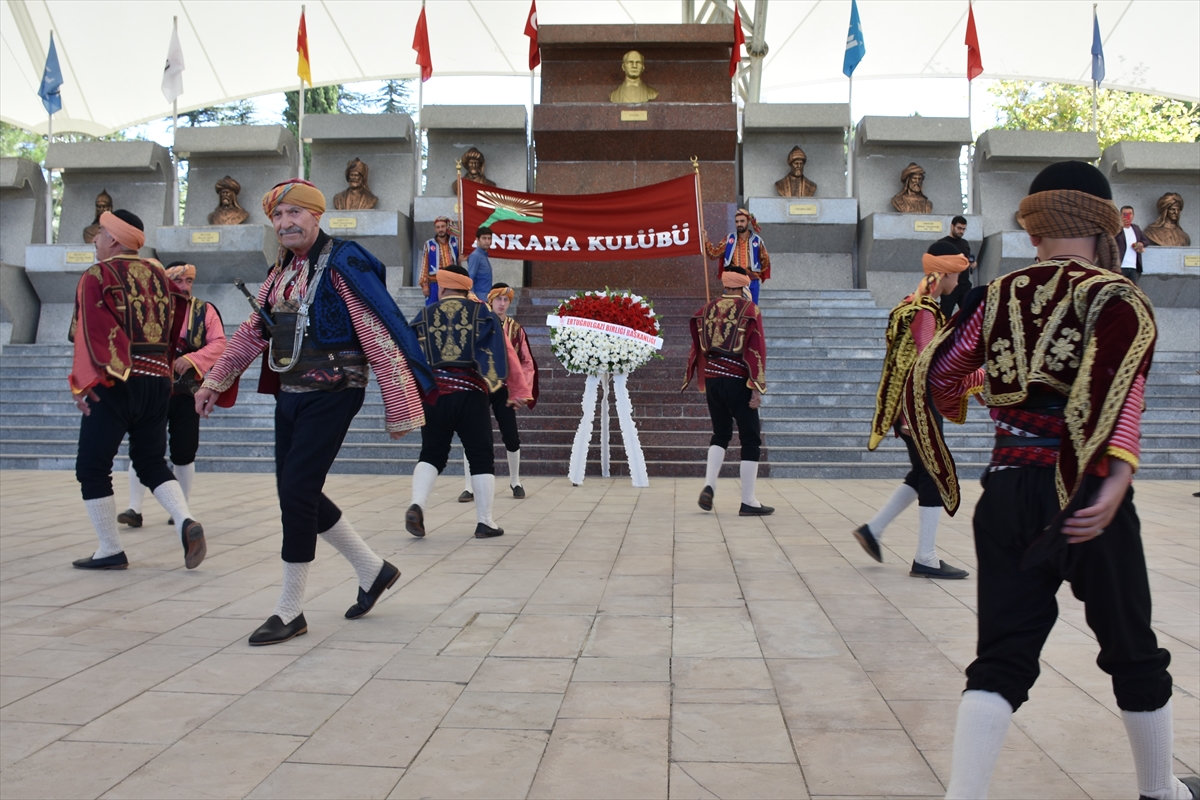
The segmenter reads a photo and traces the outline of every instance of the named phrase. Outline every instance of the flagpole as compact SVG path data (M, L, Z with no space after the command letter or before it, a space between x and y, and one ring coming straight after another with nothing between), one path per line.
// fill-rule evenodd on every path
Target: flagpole
M703 215L703 202L698 157L694 156L691 159L695 174L698 210L698 219L701 229L699 240L702 259L702 271L704 276L706 296L706 304L711 301L709 282L709 271L706 244L705 227Z
M534 72L531 68L530 73L530 104L528 132L527 157L527 183L529 192L534 192L533 134L532 122L535 100Z
M298 125L297 127L298 151L298 177L302 180L306 178L305 173L304 160L303 137L302 133L304 116L305 100L304 78L301 76L299 82ZM301 6L302 12L301 19L305 20L305 15L306 5ZM307 53L305 53L305 60L307 61Z
M52 171L47 169L47 176L45 195L45 244L53 244L52 215L52 208L53 204L52 195ZM49 149L53 136L53 114L48 112L47 158L49 154Z
M849 83L848 106L848 111L850 119L850 125L847 131L846 164L846 195L848 199L853 196L852 176L853 170L853 161L852 157L854 138L854 129L852 105L852 94L853 80L852 75L848 76Z
M973 214L973 169L974 141L973 128L971 123L972 119L973 98L972 93L973 83L972 79L968 78L968 115L967 117L970 140L968 148L967 181L968 185L967 208L967 214Z

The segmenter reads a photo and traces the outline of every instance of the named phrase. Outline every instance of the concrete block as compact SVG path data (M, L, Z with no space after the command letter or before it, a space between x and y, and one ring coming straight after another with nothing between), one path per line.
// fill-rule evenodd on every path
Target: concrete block
M262 126L227 126L179 129L177 141L177 151L188 159L188 195L183 218L184 224L195 227L206 225L208 216L219 204L215 188L216 182L227 175L240 182L239 205L250 213L246 224L261 225L269 222L261 210L261 197L274 185L297 175L298 158L295 138L286 127L279 125Z
M778 253L835 253L848 254L852 252L856 236L858 212L857 201L852 198L803 198L753 197L748 199L748 209L754 214L762 229L762 235L773 260Z
M932 243L949 234L951 215L921 215L890 213L866 215L859 226L858 233L860 286L872 289L870 275L883 272L901 272L920 275L921 257ZM979 217L968 216L968 238L974 254L979 252L980 240L971 238L970 232L979 230ZM936 228L940 225L940 230L916 230L925 227Z
M1173 247L1148 247L1143 256L1143 273L1139 285L1154 303L1156 308L1183 308L1200 309L1200 247L1177 248Z
M186 226L162 228L158 230L160 245L158 252L159 260L166 264L179 259L197 265L198 280L208 283L229 283L236 279L245 280L247 284L260 281L276 258L278 250L278 240L271 225L246 224L234 226L210 226L202 227ZM217 241L209 241L215 236Z
M955 215L963 212L960 160L963 145L971 141L969 122L963 118L885 117L864 117L857 127L854 152L853 196L858 198L862 214L881 213L894 213L890 200L903 188L899 177L908 163L917 162L926 171L923 192L933 205L933 213Z
M774 289L854 289L852 257L850 253L799 253L771 252L772 276L762 290L767 296Z
M25 267L6 263L0 263L0 309L3 313L5 322L9 324L9 342L21 344L35 342L41 304L37 294L26 274Z
M849 125L849 110L845 104L750 104L745 111L742 151L742 194L746 197L778 197L774 184L788 173L787 156L796 145L802 148L807 156L804 176L817 184L816 197L841 198L846 196L845 169L845 130Z
M0 158L0 205L3 209L0 219L0 263L24 267L26 246L33 243L45 243L45 181L40 166L34 162L21 158Z
M1171 143L1122 141L1105 149L1099 166L1112 185L1115 203L1119 206L1131 205L1135 212L1135 222L1144 229L1158 218L1157 201L1165 192L1176 192L1184 198L1184 206L1179 225L1191 236L1193 245L1200 245L1200 149L1193 143Z
M321 228L330 235L356 241L382 261L388 267L408 267L411 263L412 252L410 231L412 226L408 216L399 212L382 210L350 211L329 210L321 219Z
M1023 267L1028 266L1036 261L1036 250L1030 242L1028 235L1022 230L993 233L985 237L981 251L976 259L981 281L988 282Z
M174 170L169 151L156 142L53 142L48 149L46 163L48 168L62 171L63 187L58 242L66 244L84 243L83 230L94 222L96 197L104 190L112 197L114 209L126 209L137 215L145 225L148 248L156 247L155 229L173 222L172 210Z
M905 297L910 294L916 289L922 274L919 264L914 269L908 272L872 271L865 274L865 286L871 293L877 307L889 309L893 308Z
M1181 173L1192 173L1193 180L1200 171L1200 152L1193 143L1146 142L1141 141L1121 141L1105 149L1102 159L1102 168L1112 177L1129 173L1142 173L1151 172L1172 174Z
M1200 354L1200 308L1189 308L1156 307L1155 313L1158 336L1156 352L1188 352Z
M501 188L523 191L527 190L527 167L526 110L524 106L426 106L422 111L422 124L428 136L428 160L424 195L431 197L454 197L453 186L456 177L455 162L471 147L477 148L485 157L484 174Z
M43 245L29 245L26 252L26 274L43 305L49 303L73 303L79 278L95 261L95 251L93 246L80 244L69 245L63 244Z
M304 130L305 140L311 143L311 179L326 195L329 211L333 212L334 196L346 189L345 170L352 159L357 158L368 165L368 185L379 200L373 212L397 212L409 216L415 189L415 136L411 118L403 114L306 115Z

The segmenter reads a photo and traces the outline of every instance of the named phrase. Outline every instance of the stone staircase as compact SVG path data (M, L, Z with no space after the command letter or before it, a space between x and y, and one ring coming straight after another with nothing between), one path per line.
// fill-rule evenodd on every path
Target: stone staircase
M900 441L887 438L873 454L866 451L867 428L873 408L887 315L864 290L779 290L764 292L763 309L768 336L770 390L762 408L766 446L760 474L778 477L897 478L907 471L907 457ZM703 299L661 292L653 298L667 336L662 358L639 369L629 380L636 421L650 476L701 476L711 431L703 395L693 389L679 393L689 343L686 323ZM7 345L0 356L0 469L73 469L79 414L69 400L65 380L70 364L70 345ZM580 417L584 377L567 375L550 352L545 317L569 291L521 290L514 313L527 329L540 369L541 398L536 410L519 412L523 443L522 473L530 475L566 475L572 438ZM1143 478L1200 479L1200 379L1197 353L1159 352L1151 375L1143 424ZM200 470L267 473L273 469L273 399L256 393L257 364L244 376L238 404L202 422ZM371 388L333 470L344 473L409 474L419 453L419 433L393 443L383 432L383 407L377 388ZM948 440L965 479L973 479L987 462L993 432L985 410L972 402L966 426L947 425ZM614 407L611 422L611 474L628 475ZM418 289L405 288L397 299L409 317L423 305ZM600 475L597 416L587 475ZM735 434L722 475L736 476L739 444ZM461 474L461 450L456 446L446 473ZM497 472L505 474L504 449L496 432ZM232 321L242 314L225 310Z

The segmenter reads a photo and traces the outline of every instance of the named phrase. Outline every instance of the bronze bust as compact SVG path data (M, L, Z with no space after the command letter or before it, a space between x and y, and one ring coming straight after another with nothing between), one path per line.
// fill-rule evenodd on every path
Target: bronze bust
M344 175L349 188L336 194L333 199L333 208L337 210L367 210L375 208L379 199L370 191L368 180L369 169L367 165L356 157L347 164Z
M1184 203L1182 196L1174 192L1167 192L1159 198L1156 204L1158 212L1158 218L1144 229L1145 238L1154 245L1174 247L1187 247L1191 245L1190 236L1179 226L1179 222Z
M225 176L217 182L215 187L219 200L218 207L208 215L207 222L211 225L238 225L244 223L250 214L238 204L238 195L241 189L240 183L229 176Z
M891 204L895 210L901 213L930 214L933 209L932 202L922 193L925 170L915 163L910 163L902 172L901 176L902 190L891 199Z
M610 103L636 104L649 102L658 96L658 92L641 80L641 76L644 72L645 64L643 56L637 51L629 51L622 58L622 70L625 76L624 82L610 93Z
M805 153L799 146L795 146L786 158L791 172L774 184L779 197L814 197L818 186L803 175L807 157Z
M111 212L113 208L113 201L111 197L105 189L96 197L95 204L95 218L92 224L86 226L83 230L83 240L85 244L92 244L100 229L99 220L100 216L106 212Z
M485 157L477 148L472 147L463 154L461 159L465 172L463 177L471 181L489 186L496 186L495 182L487 178L484 173ZM451 185L451 192L457 197L459 189L457 178Z

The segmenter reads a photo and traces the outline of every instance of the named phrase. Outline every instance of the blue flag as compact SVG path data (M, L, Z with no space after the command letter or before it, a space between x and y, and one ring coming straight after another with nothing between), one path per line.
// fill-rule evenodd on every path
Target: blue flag
M51 115L62 109L62 103L60 89L63 84L63 80L52 32L51 38L42 80L38 92L46 111Z
M856 0L852 0L851 14L845 49L843 72L847 77L851 77L856 67L865 55L866 51L861 25L857 8Z
M1105 79L1105 64L1100 31L1098 21L1098 17L1094 9L1093 43L1091 48L1092 62L1092 80L1098 85Z

